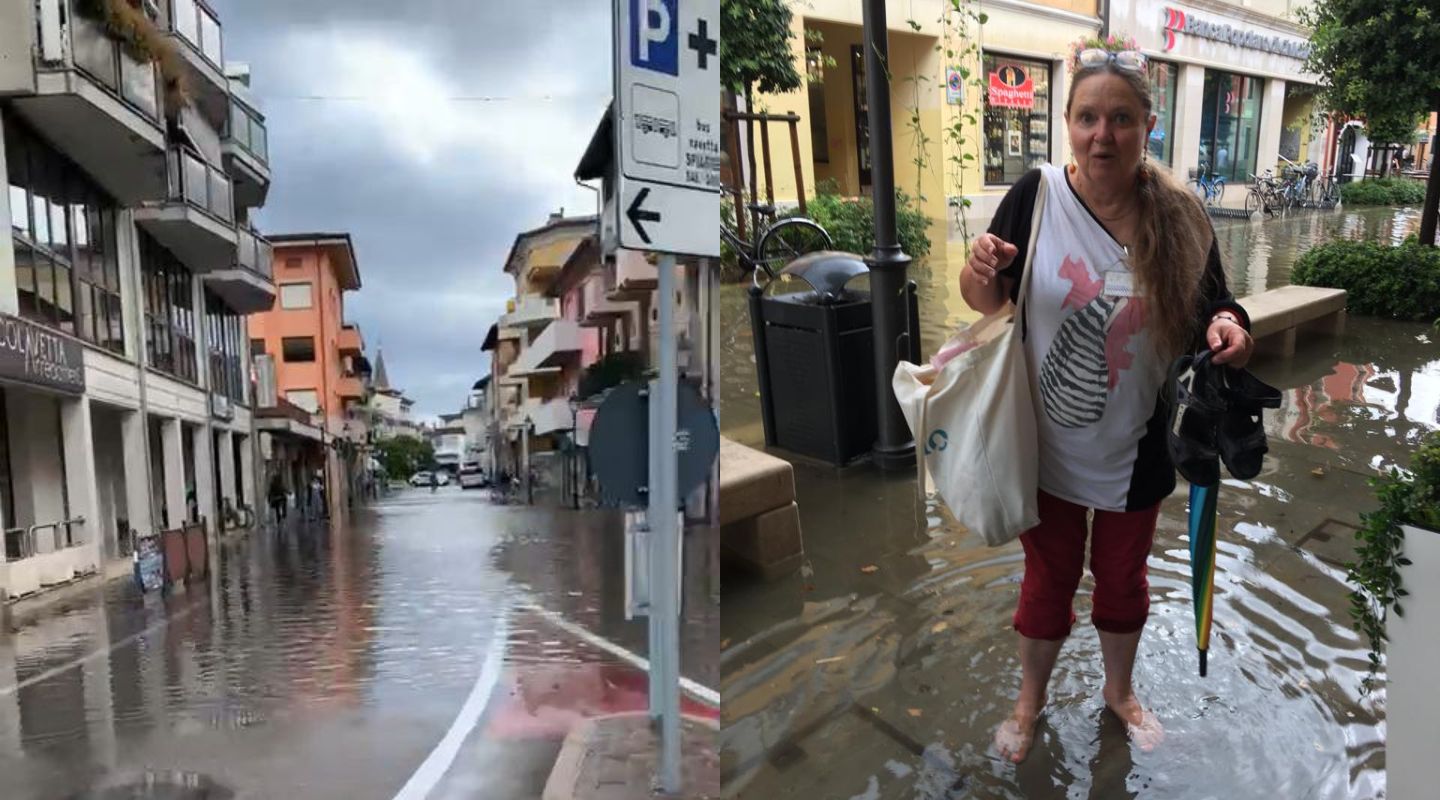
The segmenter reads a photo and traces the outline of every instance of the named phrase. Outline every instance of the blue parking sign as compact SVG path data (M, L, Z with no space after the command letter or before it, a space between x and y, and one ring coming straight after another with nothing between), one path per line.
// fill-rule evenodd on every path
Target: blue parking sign
M625 0L630 4L630 48L632 65L673 76L679 75L679 35L678 0Z

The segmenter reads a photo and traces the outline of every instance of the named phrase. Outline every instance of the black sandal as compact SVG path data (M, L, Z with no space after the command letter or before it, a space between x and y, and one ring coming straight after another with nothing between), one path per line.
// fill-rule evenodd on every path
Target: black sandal
M1226 410L1225 399L1215 391L1216 383L1211 377L1210 351L1195 355L1185 354L1172 363L1167 377L1166 388L1170 409L1167 443L1170 456L1180 474L1193 485L1204 487L1214 486L1219 480L1218 431Z
M1219 426L1217 442L1222 462L1233 477L1240 480L1250 480L1260 473L1268 446L1262 418L1264 408L1277 409L1281 404L1281 391L1264 383L1243 369L1225 367L1218 372L1223 384L1221 391L1228 408Z

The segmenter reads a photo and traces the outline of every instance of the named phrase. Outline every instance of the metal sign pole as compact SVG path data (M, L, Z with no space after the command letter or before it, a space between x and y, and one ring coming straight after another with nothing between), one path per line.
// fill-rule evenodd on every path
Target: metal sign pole
M653 639L650 644L652 715L659 714L661 752L659 780L662 791L676 795L681 791L678 665L679 659L676 587L678 583L677 542L679 537L678 518L676 433L678 421L677 403L678 393L677 343L674 320L676 257L668 254L660 256L657 292L659 325L658 379L652 382L652 418L656 424L650 429L653 455L649 515L651 534L651 574L650 601Z

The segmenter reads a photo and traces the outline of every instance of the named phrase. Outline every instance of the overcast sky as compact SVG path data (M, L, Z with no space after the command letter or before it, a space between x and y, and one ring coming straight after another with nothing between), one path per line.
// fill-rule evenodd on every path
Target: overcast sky
M222 18L226 59L251 64L252 87L267 117L273 185L257 221L263 232L350 232L354 238L364 289L346 297L346 317L361 326L370 358L383 345L389 379L415 400L422 416L460 409L470 387L490 366L479 346L515 288L501 266L517 232L543 225L549 213L564 207L567 214L594 214L595 195L573 184L573 171L610 98L610 0L550 0L532 3L502 0L210 0Z

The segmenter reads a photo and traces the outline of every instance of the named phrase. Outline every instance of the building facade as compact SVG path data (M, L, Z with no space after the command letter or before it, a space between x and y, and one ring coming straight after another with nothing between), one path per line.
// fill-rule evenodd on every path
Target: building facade
M0 509L5 531L0 549L0 594L22 595L121 563L139 537L202 520L212 536L232 519L226 510L257 502L245 315L268 308L275 297L266 241L250 222L250 213L264 202L270 181L264 117L248 90L248 69L225 66L220 18L202 0L169 0L148 6L129 37L145 37L148 48L110 32L102 18L107 4L72 0L3 0L0 4L0 172L8 188L0 197L0 282Z
M318 475L323 483L332 516L349 507L369 457L365 450L367 427L357 410L366 402L368 365L359 328L345 322L344 294L361 289L360 272L349 233L300 233L272 237L278 301L272 310L251 318L251 351L274 360L276 396L311 416L321 435L322 464L314 474L299 474L291 465L268 463L270 475L281 474L283 481L299 480L299 485L287 485L289 489L302 491Z
M895 185L915 199L931 221L932 252L943 252L946 240L960 237L959 210L963 207L971 236L982 230L1007 190L1026 171L1044 162L1062 164L1072 160L1064 117L1072 45L1083 38L1109 34L1130 36L1147 56L1158 121L1149 143L1149 157L1185 180L1200 166L1226 176L1230 188L1223 202L1240 204L1247 175L1311 159L1328 169L1338 162L1338 135L1314 104L1318 77L1303 70L1309 35L1295 20L1300 4L1277 0L1195 0L1183 3L1164 0L999 0L955 6L940 0L916 0L888 15ZM792 56L806 83L798 92L758 96L756 106L777 114L798 114L799 174L808 195L820 184L847 197L869 196L871 180L861 5L854 0L794 0ZM770 142L775 199L783 206L796 203L798 192L786 127L772 123ZM725 131L730 162L749 163L744 126ZM984 25L968 14L984 12Z

